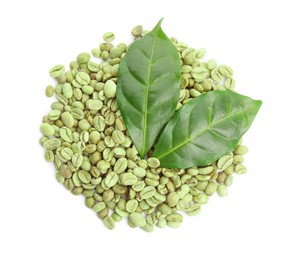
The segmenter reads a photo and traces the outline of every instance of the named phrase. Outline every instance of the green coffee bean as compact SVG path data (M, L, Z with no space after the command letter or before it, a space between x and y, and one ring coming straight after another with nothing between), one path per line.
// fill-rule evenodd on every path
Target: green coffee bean
M115 81L110 80L106 81L106 82L104 86L104 93L107 98L114 98L116 93L116 84L113 82Z
M175 207L177 204L179 200L180 199L178 194L175 192L170 193L167 197L167 200L168 206L173 207Z
M46 87L45 93L47 97L52 97L54 95L55 91L54 87L50 85Z
M56 96L57 96L58 101L64 105L67 105L68 103L68 99L66 98L61 94L57 94Z
M115 222L120 222L122 219L122 217L116 213L114 212L111 216Z
M109 168L110 168L110 162L102 160L98 162L97 166L99 170L103 173L106 173Z
M209 196L213 195L216 191L218 186L217 184L213 182L209 182L209 183L206 188L205 191L205 193Z
M205 79L206 79L207 75L208 74L206 69L203 67L197 67L193 69L192 69L191 73L193 78L196 80L194 81L201 82Z
M76 78L77 82L83 86L84 85L88 85L90 82L90 77L87 73L83 72L79 72L76 74Z
M92 144L96 144L100 141L101 137L100 138L100 133L96 131L92 131L89 136L89 139Z
M72 176L72 180L75 186L78 187L82 186L82 182L80 180L78 176L78 172L74 172Z
M225 155L219 159L217 165L219 169L224 170L230 166L233 162L233 157L230 155Z
M103 220L103 222L104 226L108 229L113 230L115 227L114 219L110 216L106 216Z
M239 145L235 148L234 153L234 154L239 155L244 155L248 152L248 148L247 147L242 145Z
M233 156L233 163L236 164L242 164L244 161L244 157L240 155L237 155Z
M132 200L127 201L126 206L126 211L130 213L135 212L138 206L138 201L136 199L132 199Z
M208 198L209 198L206 194L202 193L199 194L195 196L194 197L194 201L201 205L204 204L206 204L208 202Z
M166 219L159 219L156 225L158 226L156 227L162 228L166 227L167 223Z
M46 151L45 154L45 160L49 162L53 162L54 160L54 153L51 151Z
M220 65L218 68L219 73L224 76L224 77L229 78L233 75L233 70L229 67L226 65Z
M62 75L64 74L65 70L65 69L64 65L58 64L60 65L57 65L51 68L50 71L49 70L51 76L55 78L57 78Z
M102 211L98 212L97 215L100 219L104 219L107 215L108 217L109 210L106 206Z
M99 110L101 109L103 104L102 101L98 100L89 99L86 104L86 107L91 110Z
M154 231L154 227L153 224L146 223L143 227L141 227L142 230L146 232L153 232Z
M203 91L207 92L208 91L212 90L213 86L213 82L211 80L207 79L208 80L203 81L201 84Z
M196 58L201 59L205 56L206 52L206 49L205 48L201 48L197 50L196 54Z
M78 176L80 180L84 183L89 183L91 180L91 175L89 174L90 173L84 170L80 170L78 173Z
M61 175L59 171L56 171L56 179L59 183L64 184L65 180L66 179L62 176Z
M119 49L116 47L112 47L110 50L110 58L112 59L119 58L121 54L120 49ZM110 71L111 73L111 70Z
M40 131L41 131L43 135L48 136L53 136L55 131L54 132L54 128L51 125L47 123L43 123L40 127Z
M48 117L50 120L54 120L53 121L58 119L59 117L60 119L61 111L59 110L52 110L48 113Z
M105 118L105 123L108 125L113 125L115 121L115 116L113 112L109 113Z
M157 187L159 184L160 183L156 180L151 179L149 178L145 178L145 183L150 186Z
M147 160L148 164L149 167L152 168L156 168L160 166L160 161L156 158L150 157L152 158L150 158Z
M68 99L72 97L73 95L73 90L71 84L67 83L63 84L63 85L62 89L64 97Z
M74 167L78 168L82 165L83 161L83 156L81 154L75 153L72 157L72 159L71 159L74 166Z
M79 121L78 124L79 128L83 131L88 131L91 127L90 123L85 119L83 119Z
M108 42L112 42L114 39L115 38L114 33L110 32L108 32L104 34L103 37L104 41Z
M233 176L231 175L227 175L224 183L226 186L231 186L233 182Z
M228 175L230 175L234 173L234 165L233 164L231 165L227 168L224 170L224 173Z
M94 91L94 88L88 85L84 85L83 87L82 85L82 91L83 93L88 95L92 95Z
M195 203L194 203L185 210L187 214L187 215L191 216L195 216L199 214L201 210L201 208L199 204Z
M138 37L142 35L141 34L143 31L143 27L141 25L137 25L139 26L134 27L131 32L134 37Z
M133 161L135 161L137 158L138 151L133 147L134 148L129 148L126 150L127 158Z
M114 172L109 172L106 176L105 180L103 181L105 181L105 185L110 188L111 187L115 185L117 183L118 179L118 175Z
M92 208L95 204L95 201L93 197L87 197L85 200L85 204L88 208Z
M119 158L116 162L114 166L114 171L118 174L119 174L125 171L127 167L127 159L125 158Z
M78 63L83 64L87 63L90 59L90 54L86 53L82 53L78 55L77 58Z
M87 64L88 69L92 72L98 72L100 69L99 64L95 63L91 61L90 60Z
M101 54L101 53L100 49L96 48L93 48L91 52L92 52L92 54L95 58L99 58Z
M137 183L137 178L134 174L127 172L129 173L124 173L120 175L120 180L122 184L126 186L131 185L135 185L133 184Z
M178 213L174 213L172 214L171 214L166 217L167 225L170 227L175 228L179 227L181 223L183 220L183 216Z
M228 189L226 185L219 185L217 189L217 192L220 197L224 197L227 196L228 192Z
M103 210L106 206L105 202L99 202L93 205L95 206L92 207L95 212L99 212Z
M142 227L146 225L146 221L143 215L137 212L134 212L130 214L129 217L130 221L136 226L138 227Z
M166 201L166 196L164 196L164 195L157 192L154 194L154 198L158 203L158 204L162 203Z
M212 71L211 69L211 77L214 81L219 82L223 81L222 80L222 77L220 73L219 73L217 69L213 69Z
M133 174L138 177L141 178L145 176L146 174L146 170L140 167L135 167L133 170Z
M215 60L212 59L208 61L207 64L207 68L210 70L212 70L216 68L217 66L217 64Z
M83 187L75 187L71 190L72 194L77 195L78 195L82 194L83 190L84 190Z
M247 171L246 167L244 165L240 164L239 164L235 166L235 172L240 175L246 173Z
M136 182L136 183L132 185L132 189L137 192L138 192L144 189L145 185L144 181L140 181Z
M62 103L58 102L55 102L51 104L51 109L54 110L60 110L62 112L64 108L64 105Z
M109 55L108 51L105 51L105 50L101 52L101 59L105 61L108 60L109 56Z
M144 188L140 191L140 194L139 194L142 199L146 199L150 198L154 196L156 192L156 189L155 188L151 186L148 186Z
M196 178L198 181L206 181L210 180L211 177L208 175L197 175Z
M67 179L71 177L72 176L72 172L68 166L64 164L63 164L60 169L59 171L62 177L67 178Z
M209 167L198 168L198 170L199 174L203 175L207 175L211 173L213 171L213 167L211 166L207 166Z
M117 143L120 144L124 143L125 139L125 135L123 134L124 133L118 130L114 130L116 131L113 131L112 136L113 140Z
M55 138L51 139L49 139L43 142L43 147L48 150L52 150L51 151L56 149L61 146L61 141L59 139Z
M107 203L109 203L108 206L110 209L111 204L108 202L111 202L113 200L114 196L114 192L111 190L105 190L103 194L103 200Z
M103 156L104 160L105 160L110 162L113 158L114 153L113 152L110 148L106 148L103 152Z
M72 143L73 142L73 138L72 131L67 127L62 127L60 130L60 135L63 140L69 143Z
M74 126L74 119L71 113L69 112L63 112L61 115L61 119L63 123L66 127L70 128Z
M83 110L82 110L78 108L73 108L71 112L72 115L74 119L79 120L83 119L84 118L84 114Z
M163 214L167 215L172 213L172 209L169 205L165 204L161 204L159 207L159 211Z
M61 150L61 154L66 161L71 160L71 159L73 155L73 151L69 148L64 148Z
M118 158L125 157L126 153L126 152L123 148L117 147L113 149L114 155L117 159Z
M234 89L236 83L234 79L232 78L227 78L224 83L224 86L228 89Z
M94 119L94 126L96 129L97 130L100 132L104 131L105 127L105 122L103 117L101 116L96 116Z

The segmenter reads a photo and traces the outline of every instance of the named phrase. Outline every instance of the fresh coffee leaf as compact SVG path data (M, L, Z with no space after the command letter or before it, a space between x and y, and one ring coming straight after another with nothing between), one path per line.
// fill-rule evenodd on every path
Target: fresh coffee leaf
M162 19L152 31L140 39L135 41L129 48L124 58L120 63L116 97L123 118L128 131L142 159L153 145L160 132L173 115L177 105L179 96L180 76L180 62L177 50L162 30L161 25Z
M212 91L191 100L184 105L167 124L160 136L152 156L157 157L160 161L161 167L174 168L186 168L194 166L204 166L233 151L242 135L249 129L262 103L261 101L257 101L242 95L227 91Z

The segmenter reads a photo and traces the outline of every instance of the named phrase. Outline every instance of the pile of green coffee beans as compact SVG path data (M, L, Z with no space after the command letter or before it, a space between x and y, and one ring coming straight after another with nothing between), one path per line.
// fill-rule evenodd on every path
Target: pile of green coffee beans
M40 128L43 135L39 142L45 149L45 159L55 164L57 180L76 196L82 194L85 198L85 205L94 211L108 229L113 229L116 222L120 222L124 218L128 218L128 226L133 227L139 227L148 232L153 231L155 225L160 228L167 226L172 227L179 227L183 219L182 211L191 216L197 215L200 211L201 205L206 204L210 196L216 193L222 197L227 195L227 187L231 185L233 180L233 173L242 174L246 172L246 167L242 165L247 148L240 143L231 154L224 156L212 164L205 167L195 167L187 169L174 169L160 168L160 162L157 158L141 159L128 134L115 98L119 64L127 51L128 46L124 43L113 45L114 33L106 33L103 38L105 42L101 43L98 48L92 49L92 54L97 61L91 61L91 55L87 53L78 54L76 61L70 62L70 68L66 71L64 65L56 65L50 71L50 75L58 81L55 88L49 85L46 89L46 95L51 98L55 93L57 101L51 103L51 109L47 115L43 117L42 124ZM226 65L218 66L215 60L201 61L205 54L205 49L196 50L179 41L175 38L171 38L179 53L182 66L182 73L180 89L180 97L177 110L192 98L197 97L202 93L214 90L233 90L235 82L232 77L233 71ZM131 30L135 41L146 33L140 25Z

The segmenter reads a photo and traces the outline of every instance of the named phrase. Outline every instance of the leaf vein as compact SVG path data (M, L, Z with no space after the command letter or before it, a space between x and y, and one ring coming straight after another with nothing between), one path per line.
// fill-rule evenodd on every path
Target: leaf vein
M157 77L153 80L154 81L149 84L152 85L156 84L160 81L169 76L170 76L171 73L167 72L168 73L165 73Z
M140 49L136 49L141 53L142 53L145 58L149 61L152 59L148 56L146 54L143 50L139 48Z
M143 132L142 143L143 143L142 147L141 156L144 156L144 154L146 147L146 142L147 128L148 106L148 101L149 89L151 73L152 59L153 54L155 49L157 37L157 34L154 38L153 44L152 47L151 56L148 68L148 74L146 86L145 101L144 120L143 127L144 131Z
M209 131L222 138L228 141L229 143L229 139L228 139L224 136L218 133L211 129L209 129Z
M138 81L141 85L145 86L146 85L145 81L144 83L143 80L138 76L137 75L133 70L132 72L130 68L127 64L127 67L128 71L133 78Z

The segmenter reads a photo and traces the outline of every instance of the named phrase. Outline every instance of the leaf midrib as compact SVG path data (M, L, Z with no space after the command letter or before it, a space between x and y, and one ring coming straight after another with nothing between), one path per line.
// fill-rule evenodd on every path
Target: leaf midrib
M148 100L150 81L151 72L152 60L154 59L152 59L155 48L157 37L157 33L154 39L151 54L148 70L148 76L146 86L145 104L144 117L143 129L144 128L142 139L143 146L142 147L141 156L142 156L146 155L144 154L146 149L146 140L147 128L148 104Z
M200 135L209 130L212 131L211 128L225 120L230 118L239 114L243 114L243 111L246 111L250 109L251 108L243 110L242 110L236 113L226 117L223 119L218 121L212 125L207 125L207 127L203 130L201 131L197 134L187 139L183 142L167 152L162 155L157 157L159 159L164 158L162 157L166 156L171 153L178 149L184 145L188 143Z

